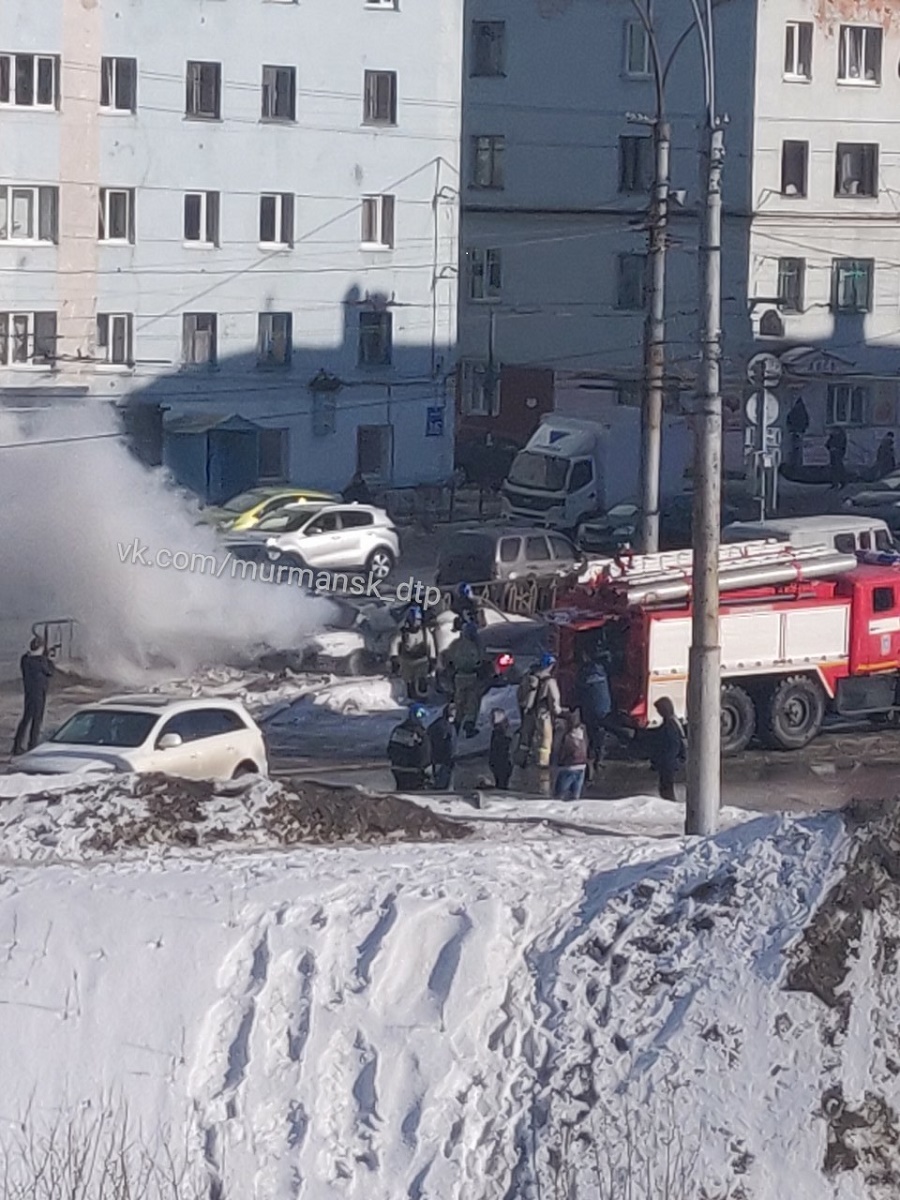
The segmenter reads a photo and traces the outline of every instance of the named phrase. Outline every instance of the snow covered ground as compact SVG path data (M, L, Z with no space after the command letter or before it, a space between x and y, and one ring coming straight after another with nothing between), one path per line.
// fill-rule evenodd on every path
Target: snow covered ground
M176 820L202 830L194 844L105 846L88 835L147 812L167 790L126 780L74 794L63 780L51 794L29 799L8 776L0 821L0 1039L5 1047L0 1148L8 1159L26 1129L55 1128L106 1111L193 1164L182 1193L209 1199L527 1200L531 1197L842 1200L897 1197L900 1040L896 1009L897 900L890 887L893 816L880 842L835 814L803 819L726 813L726 830L712 841L683 840L680 808L655 800L569 806L493 802L481 814L454 800L435 800L432 808L467 822L467 836L435 841L276 846L260 832L277 784L201 790Z

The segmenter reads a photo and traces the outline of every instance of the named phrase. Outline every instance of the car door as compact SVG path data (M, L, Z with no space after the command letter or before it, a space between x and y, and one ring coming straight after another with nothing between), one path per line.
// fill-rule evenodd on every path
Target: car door
M340 557L341 532L339 518L337 512L322 513L303 529L303 537L297 541L298 552L309 567L315 569L324 569L332 567Z
M198 744L201 729L196 710L174 715L167 720L155 736L152 757L152 769L168 774L191 778L203 778L200 762L200 750ZM159 748L159 742L166 734L177 734L182 740L181 745L164 750Z
M580 560L574 545L566 538L558 534L550 534L549 539L553 560L553 569L557 574L566 575L573 571Z
M337 569L349 569L360 566L366 561L367 553L364 547L365 524L371 524L371 514L351 509L342 509L337 512L340 531L340 541L336 545L336 553L330 565Z
M247 757L246 740L239 736L248 729L238 715L231 710L212 707L196 713L198 734L196 767L201 777L230 778L238 764Z
M547 537L541 533L525 536L524 545L525 571L527 575L533 575L538 577L545 576L552 572L552 557Z

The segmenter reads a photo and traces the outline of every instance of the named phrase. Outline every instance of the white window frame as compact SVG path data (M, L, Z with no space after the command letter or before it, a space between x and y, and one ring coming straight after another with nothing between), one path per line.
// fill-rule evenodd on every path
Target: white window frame
M505 153L506 149L505 134L482 134L472 136L472 164L471 187L480 190L503 190L505 186ZM479 162L488 161L490 168L486 181L479 179Z
M182 351L181 360L184 367L209 368L216 366L218 358L218 325L217 314L210 312L191 311L182 313ZM195 354L198 336L207 336L209 343L209 356L198 360ZM199 329L196 322L202 317L211 328ZM189 323L194 320L194 327L189 333Z
M293 318L291 312L280 311L278 312L262 312L258 314L257 365L261 369L282 369L290 366L292 355ZM285 349L283 359L279 360L271 354L276 338L275 323L277 319L283 325L282 334Z
M399 113L399 82L397 70L366 69L364 73L363 90L363 124L383 128L393 128L397 126ZM386 116L378 115L379 81L387 81L389 90L388 101L388 112Z
M388 194L363 196L361 204L361 245L367 249L390 250L395 248L396 220L396 196ZM375 238L366 235L374 232Z
M99 357L104 365L131 369L134 365L133 342L133 313L97 313L96 345ZM116 342L121 339L122 351L121 357L116 357Z
M468 265L468 297L473 303L495 303L500 300L502 293L502 250L498 247L479 247L470 247L467 253Z
M876 199L879 191L879 172L880 146L876 143L838 143L835 154L835 197L843 199ZM852 177L848 165L856 153L858 157L858 178ZM844 166L848 167L846 179L844 177Z
M779 192L782 197L792 200L806 199L808 195L809 185L809 163L810 149L808 141L797 139L786 139L782 142L781 153L781 173L779 183ZM789 173L787 169L789 161L787 147L802 147L801 152L791 151L792 156L798 154L802 160L802 186L794 191L786 190L789 185L788 180ZM792 165L797 165L798 159L795 157L790 160ZM797 186L792 181L790 186Z
M828 384L826 394L826 426L837 426L848 428L864 426L867 422L867 414L870 408L871 390L868 385L842 382Z
M624 41L624 57L623 72L627 79L645 79L652 76L652 58L650 36L642 20L634 19L625 22ZM634 48L634 40L636 35L640 36L643 48L642 65L639 69L632 69L632 52Z
M855 86L877 87L881 85L883 72L884 37L882 28L878 26L845 24L840 26L838 42L838 68L837 79L839 84ZM878 50L877 70L873 78L868 78L863 74L852 75L852 59L856 58L864 72L868 53L868 42L873 39L877 42ZM854 54L853 41L858 41L859 44Z
M220 226L221 206L220 193L216 191L189 191L184 193L182 208L182 221L183 243L185 247L202 249L217 248L220 243ZM187 237L186 220L186 209L188 198L196 196L200 200L199 227L202 237L193 239Z
M489 362L466 360L462 363L461 392L460 398L462 414L469 416L498 416L501 409L501 374L499 366L492 367L496 376L493 396L489 402L484 390L488 371L492 368Z
M871 312L874 308L875 259L868 259L835 258L832 263L832 286L831 309L835 314L844 315L851 315ZM849 264L860 264L865 263L867 267L867 304L863 307L844 307L840 305L841 279L842 266Z
M100 108L104 113L132 115L137 111L137 59L123 56L105 56L101 58L100 71L101 75ZM119 86L119 75L125 63L133 73L131 79L131 104L125 107L119 106L116 102ZM103 104L103 95L104 85L107 93L108 103Z
M49 186L22 184L0 184L0 243L48 245L58 243L58 207L59 197L58 188ZM15 203L17 198L27 194L30 201L30 214L29 231L23 236L16 234L14 224ZM42 230L48 232L48 236L41 236Z
M297 108L297 67L286 64L263 64L262 69L261 102L261 121L287 124L296 122ZM278 85L282 72L287 77L288 87L289 112L286 116L277 112L278 100L283 94Z
M798 314L803 312L805 307L806 265L806 259L795 256L787 256L778 258L778 271L777 294L780 302L779 311L788 314ZM789 279L797 280L796 295L793 299L789 296L789 290L782 285Z
M810 82L812 78L812 57L814 26L812 22L804 21L788 21L785 25L785 37L783 75L784 80L791 82ZM802 56L803 48L803 41L808 39L808 60L805 64Z
M365 9L373 11L397 11L399 8L399 0L365 0L364 5Z
M56 341L58 337L58 315L52 311L0 311L0 368L38 370L46 370L55 366L56 354ZM53 329L54 355L35 359L35 338L38 319L52 317ZM25 357L13 360L16 340L24 337Z
M99 188L99 217L98 240L106 244L115 244L119 245L134 244L135 240L135 188ZM126 207L126 232L124 237L109 237L111 202L113 196L124 196Z
M292 248L294 241L294 218L295 202L293 193L267 193L260 193L258 209L258 226L259 246L270 249L281 249ZM273 242L262 238L262 215L264 201L274 200L274 223L276 238Z
M58 111L60 100L60 59L58 55L52 55L32 53L0 52L0 107L34 108L45 111ZM16 99L16 80L18 72L17 62L21 59L32 59L31 93L33 101L20 103ZM42 102L37 100L41 68L42 64L51 71L51 100Z
M223 74L221 62L213 60L187 60L186 71L185 119L205 121L221 120L222 108ZM202 80L204 67L215 69L216 83L215 112L199 111L203 88Z

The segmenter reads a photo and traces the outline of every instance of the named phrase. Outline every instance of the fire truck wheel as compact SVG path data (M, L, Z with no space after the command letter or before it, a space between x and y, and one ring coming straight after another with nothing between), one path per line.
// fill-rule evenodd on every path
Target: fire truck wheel
M736 755L746 748L756 732L756 708L750 695L743 688L729 684L722 686L721 697L721 753L726 756Z
M785 750L799 749L807 745L820 731L825 714L825 699L821 686L808 676L791 676L783 680L774 688L765 705L761 731L762 738L767 746Z

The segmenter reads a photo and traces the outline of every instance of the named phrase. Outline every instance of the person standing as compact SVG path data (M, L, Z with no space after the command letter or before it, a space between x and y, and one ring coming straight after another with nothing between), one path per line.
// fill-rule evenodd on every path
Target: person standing
M580 800L585 781L587 766L589 745L587 732L577 710L567 714L565 731L560 748L557 761L557 770L554 788L554 798L575 801Z
M495 787L503 791L508 788L513 769L512 752L512 735L506 713L498 707L491 712L491 734L489 750L489 764L494 780Z
M428 772L431 762L429 739L424 723L427 711L421 704L412 704L405 720L395 727L388 741L387 752L397 789L401 791L419 791L425 787Z
M789 437L789 453L788 462L790 467L797 467L802 466L803 456L803 440L809 425L809 415L802 397L798 396L788 413L785 422Z
M416 604L409 608L401 628L393 640L391 648L392 668L399 673L406 686L408 699L423 699L428 693L431 675L435 668L436 652L432 630L424 624L422 609Z
M458 734L456 723L456 709L454 704L448 703L437 718L428 727L428 733L434 785L437 790L447 790L451 788L456 755Z
M529 670L520 683L517 696L521 718L519 751L520 765L524 767L534 758L538 767L545 770L549 767L553 743L555 721L563 714L558 684L554 676L557 658L549 652L543 654L538 664Z
M342 493L342 499L344 503L356 503L368 505L373 504L373 498L370 490L361 471L357 470L347 486Z
M673 802L677 799L675 791L675 780L686 759L686 742L682 727L675 714L674 704L669 697L663 696L656 700L654 707L662 719L662 723L652 732L651 751L651 762L658 775L660 797Z
M579 665L576 680L576 699L589 739L591 761L596 768L603 760L606 736L612 707L611 690L603 652L596 648L585 653Z
M18 756L39 744L45 711L49 681L55 672L46 644L39 636L33 636L28 651L20 658L20 665L24 697L23 716L15 732L12 754Z
M888 431L881 440L876 451L875 474L875 479L881 479L895 471L896 465L894 434Z
M832 488L837 489L843 486L847 482L845 463L848 445L846 433L842 426L833 426L826 441L826 448L829 454Z
M467 623L459 636L450 646L447 652L447 667L452 680L454 702L457 712L457 726L470 738L476 735L482 692L482 677L484 661L478 638L478 629L473 623Z
M467 583L461 583L451 600L451 609L456 616L455 627L459 631L468 623L474 624L478 628L484 628L486 624L484 605L483 601L475 593L471 585Z

